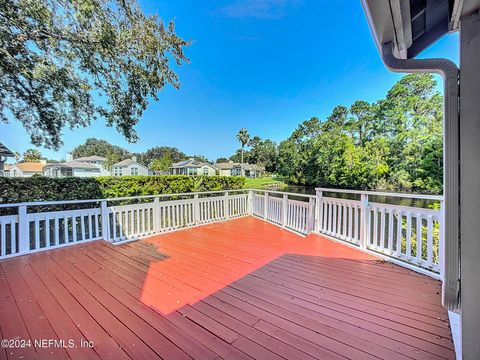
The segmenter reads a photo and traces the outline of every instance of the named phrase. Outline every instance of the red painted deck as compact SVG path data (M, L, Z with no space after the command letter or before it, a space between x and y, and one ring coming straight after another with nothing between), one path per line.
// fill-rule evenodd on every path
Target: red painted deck
M382 262L361 252L317 236L301 237L257 219L247 217L166 234L118 246L101 241L0 261L0 338L5 339L32 340L31 347L0 349L0 359L66 359L155 359L220 359L454 359L454 353L446 311L440 306L440 282L400 267ZM93 342L93 349L85 345L85 340ZM56 344L41 342L56 339Z

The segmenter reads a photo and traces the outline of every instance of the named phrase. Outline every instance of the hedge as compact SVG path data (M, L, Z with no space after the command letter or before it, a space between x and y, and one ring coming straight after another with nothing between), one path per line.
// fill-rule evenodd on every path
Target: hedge
M0 203L11 203L41 201L99 199L107 198L162 194L185 193L200 191L231 190L240 189L244 186L245 178L241 177L228 177L222 176L202 177L181 175L175 176L135 176L113 177L114 176L83 178L78 177L56 178L51 178L40 176L36 176L28 178L16 178L0 177Z

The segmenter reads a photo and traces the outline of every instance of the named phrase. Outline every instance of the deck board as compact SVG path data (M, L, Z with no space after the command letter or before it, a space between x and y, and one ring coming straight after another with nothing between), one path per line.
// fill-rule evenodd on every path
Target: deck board
M0 333L2 338L74 340L78 346L81 338L92 341L94 348L46 348L0 349L0 359L35 358L134 359L253 359L455 359L447 314L440 304L441 283L433 279L316 235L302 237L253 217L246 217L165 234L117 246L100 241L0 261Z

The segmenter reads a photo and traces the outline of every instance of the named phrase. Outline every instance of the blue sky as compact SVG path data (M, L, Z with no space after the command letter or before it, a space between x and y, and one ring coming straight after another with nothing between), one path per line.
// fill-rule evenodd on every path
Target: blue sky
M246 127L250 134L279 141L287 138L300 122L313 116L324 119L337 104L348 105L358 99L374 101L382 97L400 76L387 71L380 60L359 0L214 0L208 1L186 0L157 1L140 1L144 12L156 14L165 20L175 19L177 32L183 38L192 40L192 45L185 52L192 62L177 69L182 85L180 91L165 87L158 102L152 102L136 128L140 138L137 144L129 144L112 128L107 128L101 120L86 128L64 131L64 147L58 151L40 149L47 158L61 159L69 151L89 137L102 138L137 153L157 145L174 146L189 154L202 154L213 160L218 157L231 155L238 147L235 135L241 127ZM32 146L24 129L13 120L10 124L0 123L0 140L13 150L21 152ZM458 63L457 35L448 35L419 57L447 57Z

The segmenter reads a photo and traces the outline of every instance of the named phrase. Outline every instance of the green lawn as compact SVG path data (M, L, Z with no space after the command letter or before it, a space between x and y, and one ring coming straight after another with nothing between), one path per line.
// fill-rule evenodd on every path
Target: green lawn
M277 179L275 179L270 177L266 177L264 178L246 178L246 179L244 187L245 188L266 189L271 186L274 187L279 190L280 190L288 185L287 184Z

